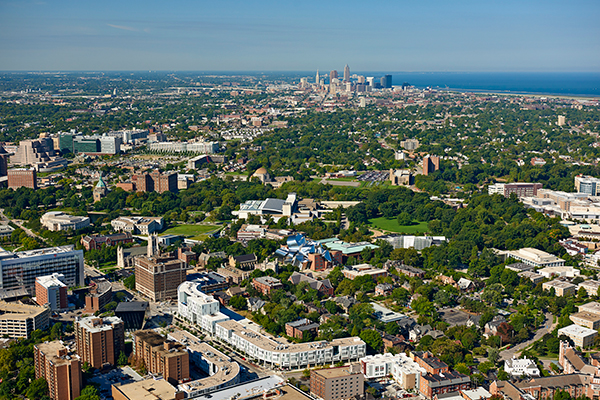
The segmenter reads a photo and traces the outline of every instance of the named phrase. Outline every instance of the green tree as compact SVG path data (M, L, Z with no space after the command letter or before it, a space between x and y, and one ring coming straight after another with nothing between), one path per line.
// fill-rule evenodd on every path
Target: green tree
M43 378L39 378L32 381L27 390L26 395L30 399L41 399L49 395L49 391L47 381Z
M229 305L238 310L243 310L247 309L247 299L240 295L234 295L229 301Z
M117 365L124 366L128 364L128 359L124 352L120 352L117 362L119 364Z
M367 345L371 353L376 353L381 351L383 346L383 342L380 334L376 331L371 329L367 329L362 331L359 336Z

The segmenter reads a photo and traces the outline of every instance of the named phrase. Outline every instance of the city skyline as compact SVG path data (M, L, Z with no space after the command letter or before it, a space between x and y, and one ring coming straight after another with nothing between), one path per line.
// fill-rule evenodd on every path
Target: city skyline
M0 2L0 50L4 56L0 61L0 70L124 70L287 71L316 70L315 66L333 66L341 71L346 62L355 71L373 70L443 72L599 72L600 65L600 3L588 0L543 2L539 0L524 3L513 1L498 3L466 1L451 4L437 0L413 4L383 1L373 4L358 2L324 4L311 1L300 4L281 4L273 1L225 2L214 3L181 1L168 5L154 1L107 2L82 4L66 0L51 2Z

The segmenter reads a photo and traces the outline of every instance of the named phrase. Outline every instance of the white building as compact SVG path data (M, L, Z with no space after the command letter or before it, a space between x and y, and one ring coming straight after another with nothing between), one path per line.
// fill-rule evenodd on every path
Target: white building
M249 200L240 205L240 209L236 211L232 211L232 214L236 216L240 219L248 219L249 215L265 216L267 219L270 215L275 221L282 217L289 217L297 211L297 197L295 193L289 193L286 200L269 198L265 200Z
M70 229L75 230L90 226L90 217L74 216L58 211L51 211L44 214L40 219L41 224L50 231L65 231Z
M401 354L395 355L391 353L386 353L384 354L370 355L360 359L361 369L366 379L370 379L386 377L392 373L393 365L399 361L401 357Z
M580 275L580 270L576 269L571 266L561 266L559 267L548 267L537 270L536 273L541 275L546 278L559 277L568 277L573 278Z
M133 234L148 235L154 232L159 231L163 228L164 221L162 217L148 217L132 216L130 217L120 217L111 221L111 225L114 230L117 231L129 232Z
M536 376L540 376L540 372L534 360L524 357L523 359L515 358L514 355L512 359L505 360L504 370L509 374L515 377L527 376L530 377Z
M516 260L535 267L537 268L548 267L557 267L564 266L565 262L566 261L549 253L533 248L522 248L522 249L511 251L502 251L498 253L506 258L504 259L512 258Z
M214 335L216 323L229 320L231 318L220 312L220 303L211 295L201 292L199 282L187 281L181 284L178 288L178 314L182 317L199 326L204 330Z
M426 374L426 370L404 353L400 353L396 355L388 353L364 357L360 359L361 369L366 379L374 379L386 377L392 375L393 379L397 381L403 389L411 389L418 388L419 376Z
M558 336L563 335L563 334L567 336L574 342L575 346L579 346L581 348L585 348L589 347L593 345L598 334L596 330L591 329L574 324L569 326L562 328L558 330Z
M582 282L578 285L578 289L583 288L585 289L589 297L590 296L594 296L598 294L598 290L600 289L600 281L592 280L589 280Z

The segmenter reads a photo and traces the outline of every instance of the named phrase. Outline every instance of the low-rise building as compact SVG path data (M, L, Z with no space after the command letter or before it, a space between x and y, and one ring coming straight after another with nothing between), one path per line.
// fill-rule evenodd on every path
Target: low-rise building
M37 379L44 378L48 384L49 397L54 400L75 400L80 395L83 382L82 377L81 362L79 356L72 354L68 348L64 346L62 342L58 341L41 343L33 345L35 376Z
M588 303L578 306L578 311L581 312L586 312L598 315L600 315L600 303L596 302L588 302Z
M111 388L113 400L183 400L185 397L185 392L181 391L170 384L167 381L159 379L145 379L145 380L124 384L114 383Z
M280 280L270 276L264 276L262 277L254 278L252 282L253 287L260 292L265 295L269 295L272 291L284 288Z
M511 251L504 251L498 253L506 259L511 258L537 268L550 267L557 267L564 266L565 260L559 258L549 253L533 248L522 248L522 249Z
M104 235L86 235L81 238L81 243L86 250L86 251L99 249L104 245L108 246L112 246L129 243L133 243L133 237L131 232L122 232L124 233L119 233Z
M577 286L565 281L557 280L552 280L554 281L544 282L542 285L543 290L549 290L554 289L557 296L570 296L576 294Z
M553 277L566 277L573 278L580 275L580 270L576 269L571 266L560 266L556 267L548 267L540 269L535 272L549 279Z
M350 266L342 270L345 278L352 280L360 276L371 276L375 280L380 277L384 277L388 275L387 271L383 269L376 268L369 264L357 264L359 265Z
M164 225L164 221L162 217L148 217L133 216L129 217L120 217L111 221L112 228L116 231L128 232L132 234L148 235L155 232L162 230Z
M229 266L218 268L216 272L221 275L225 277L230 284L239 285L243 281L249 278L251 274L251 271L244 271L238 268L233 267Z
M305 338L305 335L312 335L312 337L316 337L318 333L319 323L315 323L305 318L303 318L296 321L285 323L285 330L287 335L294 338L301 339Z
M426 370L416 362L404 353L400 353L398 357L392 366L391 374L395 381L399 383L402 388L406 390L412 390L419 387L420 376L426 374Z
M587 291L588 296L596 296L598 295L598 291L600 288L600 281L592 280L588 280L583 282L582 282L578 285L578 289L582 288Z
M536 285L544 280L544 277L541 275L531 271L524 271L518 273L518 276L523 278L528 279L535 285Z
M469 376L460 373L456 371L449 371L439 374L427 374L420 377L419 384L419 392L428 399L431 399L438 395L446 393L454 392L463 390L467 390L471 388L471 381Z
M258 260L255 254L245 254L247 255L233 256L229 256L229 265L232 267L236 267L242 270L253 270L257 264Z
M572 340L575 345L581 348L585 348L589 347L593 345L598 334L596 330L591 329L574 324L569 326L562 328L558 330L558 335L566 335Z
M505 360L504 367L505 372L515 377L527 376L529 377L536 376L540 376L540 372L534 360L528 359L525 355L523 359L515 358L514 355L512 359Z
M49 308L53 311L68 308L67 299L67 286L65 283L65 277L63 274L55 273L51 275L36 277L35 290L37 304L44 306L48 305Z
M86 307L85 306L86 313L92 314L103 309L106 305L112 301L112 286L110 282L104 278L94 278L90 283L90 288L88 292L85 297L85 301Z
M405 354L402 353L395 355L391 353L386 353L384 354L370 355L360 359L361 371L367 379L374 379L386 377L392 374L393 365L399 362Z
M329 279L320 280L314 279L311 273L305 273L293 272L289 279L292 284L297 285L302 282L307 282L310 288L316 290L322 294L326 297L332 296L334 292L333 287Z
M529 380L525 380L513 383L509 381L495 381L490 384L490 393L501 396L508 400L524 400L531 399L540 400L553 398L555 394L561 391L565 391L573 398L584 396L594 397L593 376L586 374L569 374L565 375L560 375L536 378Z
M362 396L364 393L364 377L357 365L354 366L333 368L317 370L311 370L310 383L310 390L312 394L324 400L350 399L356 396Z
M44 214L40 219L42 226L51 231L56 231L77 230L90 226L90 218L81 216L73 216L60 211L51 211Z
M49 324L49 319L51 311L49 307L27 305L18 303L8 303L0 300L0 337L19 338L29 338L31 334L34 330L44 330L48 328Z
M573 314L568 317L572 320L571 321L580 326L582 326L590 329L597 330L600 328L600 315L595 314L587 312L578 312Z

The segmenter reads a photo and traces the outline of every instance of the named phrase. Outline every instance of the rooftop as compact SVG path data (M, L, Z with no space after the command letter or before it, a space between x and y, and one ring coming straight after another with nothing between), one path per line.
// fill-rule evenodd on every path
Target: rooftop
M48 310L46 307L30 305L27 305L19 303L8 302L0 301L0 320L4 319L21 320L25 320L29 318L32 318Z
M327 379L331 378L344 377L344 376L360 374L360 368L351 366L338 367L334 368L328 368L313 370L312 373L319 375Z
M117 317L105 317L101 318L93 316L91 317L85 317L75 321L80 327L84 328L92 333L112 330L115 325L124 323L121 319Z
M593 335L593 334L597 335L598 332L595 330L579 326L579 325L574 324L569 326L559 329L558 333L560 334L564 334L568 336L584 337L586 336Z
M148 309L149 303L147 302L135 302L131 301L133 302L120 302L115 310L115 312L144 312Z
M162 380L147 379L144 380L123 385L115 384L112 386L112 390L120 393L125 399L136 400L167 400L176 399L175 395L178 390L167 382L168 381Z

